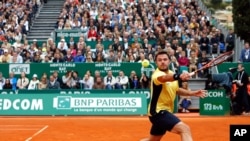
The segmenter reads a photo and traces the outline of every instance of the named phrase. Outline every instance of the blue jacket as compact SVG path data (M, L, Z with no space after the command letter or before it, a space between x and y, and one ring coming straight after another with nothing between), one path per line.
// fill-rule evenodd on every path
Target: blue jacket
M86 58L82 55L78 55L80 56L75 56L73 60L73 61L77 63L78 62L85 62L86 60Z

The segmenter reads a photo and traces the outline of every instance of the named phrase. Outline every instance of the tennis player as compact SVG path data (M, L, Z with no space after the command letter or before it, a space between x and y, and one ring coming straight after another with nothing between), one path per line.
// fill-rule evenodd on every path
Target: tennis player
M173 114L174 106L174 101L177 94L187 96L193 96L204 97L206 92L205 90L190 91L179 87L178 80L186 81L190 79L189 73L175 74L172 71L168 70L170 62L167 52L163 51L157 53L155 57L155 61L157 68L152 75L151 84L151 96L149 104L148 111L149 119L152 125L150 132L150 137L140 141L160 141L164 134L168 131L177 134L181 136L182 141L192 141L192 137L190 129L188 125L184 123L177 117Z

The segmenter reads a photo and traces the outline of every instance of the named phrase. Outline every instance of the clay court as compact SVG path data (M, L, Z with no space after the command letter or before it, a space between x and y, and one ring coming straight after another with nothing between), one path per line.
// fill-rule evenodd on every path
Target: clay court
M42 117L0 117L0 141L70 141L138 141L143 138L147 137L150 129L150 124L146 116L76 116L71 116L67 117L63 116L53 117L44 116ZM190 126L192 131L194 140L197 141L229 141L229 124L250 124L250 116L228 116L222 117L200 116L196 113L192 114L189 114L177 114L178 118L179 117ZM181 139L176 134L169 133L164 136L163 141L178 141Z

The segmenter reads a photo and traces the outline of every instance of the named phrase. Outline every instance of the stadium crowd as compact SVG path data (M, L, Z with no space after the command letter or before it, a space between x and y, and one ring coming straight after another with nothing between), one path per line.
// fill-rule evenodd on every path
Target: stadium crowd
M168 52L171 60L171 63L176 72L185 70L188 71L193 71L199 68L208 62L213 53L217 54L234 49L234 34L232 29L228 35L223 34L220 29L216 29L213 19L207 16L205 12L200 9L196 0L131 0L70 0L66 0L59 16L55 29L69 30L74 29L80 30L82 33L78 40L71 39L67 42L63 36L58 43L51 37L39 47L36 38L31 44L26 39L30 26L34 19L34 16L38 10L41 4L41 0L23 0L19 1L13 0L0 1L0 30L2 43L0 51L0 63L31 63L70 62L81 63L104 62L140 62L147 58L150 62L154 62L154 55L159 51L164 50ZM86 87L91 88L88 86L82 85L85 78L92 77L88 72L79 79L74 69L73 72L68 72L65 76L65 81L59 81L60 88L73 88ZM144 75L138 74L132 79L136 81L128 86L136 85L136 87L141 88L147 86L142 86L140 80ZM249 51L249 44L246 43L245 50L242 54L241 61L246 62L250 60L244 53ZM77 86L73 86L69 80L68 76L73 76L69 78L78 79L81 83ZM48 75L45 82L42 76L39 83L53 81L52 76L57 79L54 75ZM103 41L114 41L110 46L104 48ZM95 47L88 46L85 41L96 41ZM208 71L204 71L194 77L206 77ZM126 88L115 85L112 81L112 87L106 85L105 88ZM29 82L36 81L37 77L32 77ZM29 83L23 88L29 89ZM18 85L14 87L19 89L23 87ZM148 43L151 40L155 40L153 44ZM123 75L131 75L120 72ZM150 76L146 76L145 81ZM104 84L106 80L102 78ZM115 81L116 77L111 80Z

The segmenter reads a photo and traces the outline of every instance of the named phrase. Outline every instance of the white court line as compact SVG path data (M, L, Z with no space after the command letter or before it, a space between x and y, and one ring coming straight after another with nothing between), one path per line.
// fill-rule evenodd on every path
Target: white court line
M37 135L44 131L44 130L48 128L48 125L45 126L35 133L30 137L25 140L26 141L30 141L31 140Z

